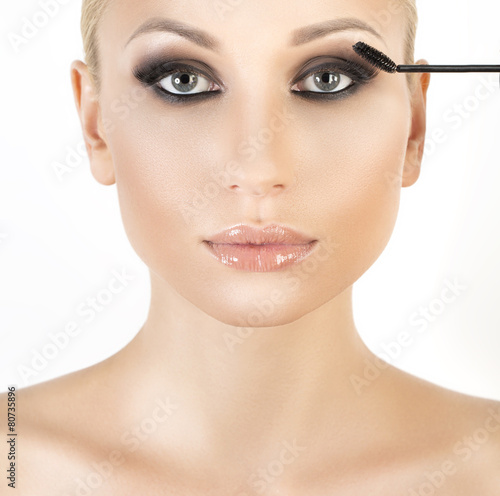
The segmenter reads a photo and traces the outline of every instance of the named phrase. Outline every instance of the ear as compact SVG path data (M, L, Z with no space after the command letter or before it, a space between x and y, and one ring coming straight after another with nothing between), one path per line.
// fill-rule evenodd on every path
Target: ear
M426 127L426 114L427 92L430 82L430 73L417 73L411 97L411 105L412 111L411 128L409 136L403 174L403 178L402 187L408 187L413 185L417 180L420 174L422 159L424 151ZM419 60L416 64L420 65L427 64L427 60Z
M75 60L71 65L71 78L75 102L82 128L85 143L91 166L91 171L95 179L100 183L104 185L111 185L115 183L114 167L110 151L106 141L106 136L102 120L100 105L96 93L95 86L89 72L86 64L79 60Z

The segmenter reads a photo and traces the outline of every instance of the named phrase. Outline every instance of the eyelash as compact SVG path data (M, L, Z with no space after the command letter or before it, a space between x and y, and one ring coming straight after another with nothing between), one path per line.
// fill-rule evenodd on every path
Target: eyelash
M348 86L339 91L331 92L292 90L294 94L304 98L323 101L328 100L338 100L347 97L353 93L362 85L366 84L374 78L378 72L373 66L365 66L353 61L345 59L335 59L337 60L321 64L305 71L292 82L292 87L316 74L328 72L348 77L352 80ZM217 78L209 76L193 66L177 61L158 62L154 61L143 66L135 68L133 72L135 77L143 84L148 87L152 87L157 94L171 103L193 103L219 95L222 90L210 91L204 91L192 94L183 95L170 92L160 86L161 81L176 73L184 73L193 74L212 81ZM216 80L216 85L221 85Z

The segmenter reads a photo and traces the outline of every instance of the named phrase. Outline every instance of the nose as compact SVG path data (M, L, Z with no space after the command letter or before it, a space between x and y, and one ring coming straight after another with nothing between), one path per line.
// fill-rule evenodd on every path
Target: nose
M282 101L277 98L264 100L253 94L239 101L232 110L235 116L233 134L233 154L232 159L238 164L237 171L233 176L229 189L239 194L259 197L273 195L288 188L294 182L294 165L291 150L293 116Z

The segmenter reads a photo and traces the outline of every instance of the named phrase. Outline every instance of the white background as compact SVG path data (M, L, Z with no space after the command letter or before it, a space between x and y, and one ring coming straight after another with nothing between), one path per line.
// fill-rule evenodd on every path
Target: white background
M115 186L103 187L92 178L87 158L82 151L82 137L70 83L70 62L83 56L79 27L81 2L69 0L49 22L17 54L8 39L10 33L20 34L24 16L31 20L41 8L38 0L28 0L4 4L0 27L0 55L2 60L0 142L2 156L0 174L0 390L4 392L9 384L30 385L97 363L121 349L138 331L146 318L150 295L147 269L132 249L123 229ZM498 311L500 268L500 167L497 149L500 132L500 89L497 75L465 74L433 74L428 97L428 141L421 177L415 186L403 190L400 213L392 239L382 256L355 286L355 319L362 337L375 353L384 353L384 347L393 354L392 363L416 375L458 391L500 400L500 317ZM489 0L417 0L420 19L415 56L436 64L500 64L500 7ZM125 268L135 279L88 324L76 312L77 306L106 287L114 271ZM73 320L79 323L83 331L27 380L20 373L20 366L31 367L34 357ZM439 300L446 281L466 287L452 303L440 304ZM423 307L433 319L423 332L410 319ZM68 159L75 167L59 180L53 169L54 162L66 164ZM411 336L412 345L396 346L401 332Z

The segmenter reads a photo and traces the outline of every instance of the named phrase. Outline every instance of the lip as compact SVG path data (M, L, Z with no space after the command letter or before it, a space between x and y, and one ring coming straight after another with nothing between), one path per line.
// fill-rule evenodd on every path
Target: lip
M241 270L257 272L268 272L280 270L300 262L310 255L317 244L317 240L288 227L281 225L273 224L261 229L239 224L221 232L204 241L212 256L225 265Z

